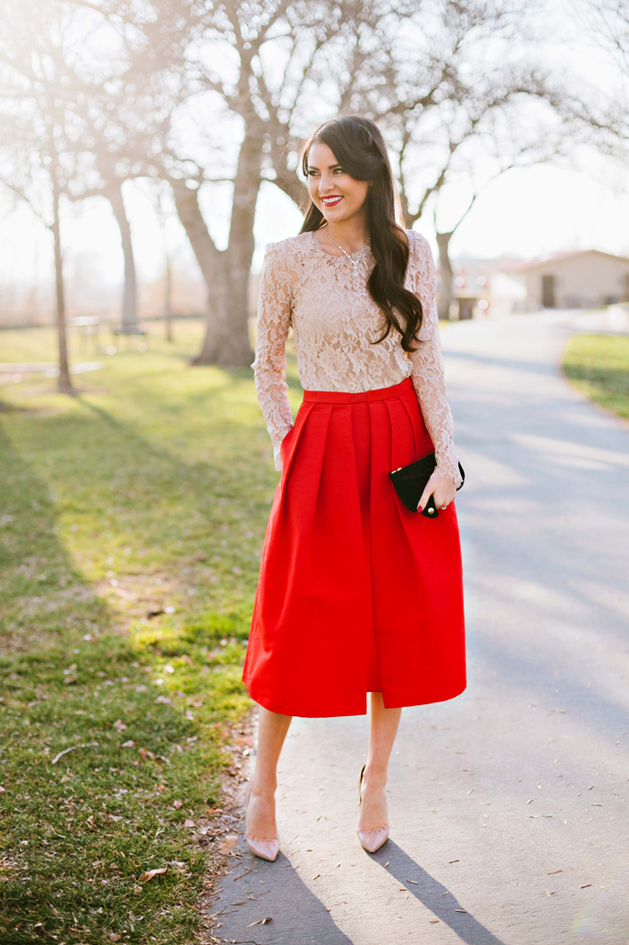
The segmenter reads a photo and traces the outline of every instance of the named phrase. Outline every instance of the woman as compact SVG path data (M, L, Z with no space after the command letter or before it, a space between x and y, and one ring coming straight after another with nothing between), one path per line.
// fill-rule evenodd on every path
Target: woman
M258 398L274 448L275 466L281 473L266 531L243 679L260 712L256 767L247 794L246 842L254 854L273 861L279 849L275 816L276 765L292 716L319 717L365 714L367 693L371 693L370 747L359 781L360 815L357 834L363 847L373 853L389 836L385 790L388 763L403 707L451 699L465 689L464 625L460 541L453 499L461 480L453 442L452 418L446 397L435 298L435 266L425 237L396 224L397 195L384 141L375 123L356 116L345 116L323 123L305 143L301 164L308 183L309 203L300 235L267 246L261 281L254 372ZM399 500L387 473L434 451L438 463L417 507L420 512L431 495L442 510L434 521L408 510ZM293 329L299 377L305 393L294 423L287 396L285 344L290 325Z

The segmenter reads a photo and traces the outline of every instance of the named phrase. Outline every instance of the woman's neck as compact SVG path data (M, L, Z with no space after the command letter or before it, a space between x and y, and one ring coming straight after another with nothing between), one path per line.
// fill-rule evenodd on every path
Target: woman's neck
M342 246L347 252L352 253L359 251L368 239L369 235L366 221L364 217L359 217L344 221L333 223L328 222L319 232L323 236L331 237L331 239Z

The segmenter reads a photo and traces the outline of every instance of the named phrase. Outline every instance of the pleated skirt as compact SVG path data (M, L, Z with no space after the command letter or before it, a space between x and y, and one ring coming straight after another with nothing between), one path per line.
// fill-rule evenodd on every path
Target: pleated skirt
M305 390L293 427L281 443L282 473L274 497L264 539L243 678L251 698L273 712L300 717L324 717L366 714L368 691L382 692L385 708L440 702L457 696L466 686L462 567L459 532L454 501L433 520L407 509L400 501L387 473L434 450L410 377L390 387L356 393Z

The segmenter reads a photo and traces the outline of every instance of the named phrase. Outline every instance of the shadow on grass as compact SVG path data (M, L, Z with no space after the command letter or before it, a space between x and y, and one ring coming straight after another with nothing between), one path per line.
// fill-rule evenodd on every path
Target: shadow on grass
M111 623L106 603L99 599L74 565L65 548L57 537L57 516L48 487L14 448L12 441L0 427L0 481L2 485L2 504L0 508L0 569L3 574L0 592L0 652L24 651L36 646L49 647L57 642L63 633L95 630Z
M104 414L96 430L75 414L24 419L28 427L13 439L0 428L0 589L4 642L0 665L3 682L0 715L0 939L18 945L46 936L95 944L114 933L130 943L152 940L168 945L188 945L198 927L196 903L204 883L210 838L185 825L188 818L199 828L218 801L218 780L225 763L221 751L224 720L235 717L244 704L236 650L226 646L214 660L206 647L225 632L225 622L197 621L168 662L158 647L138 646L136 637L113 634L117 616L83 576L59 536L57 498L35 468L40 466L55 489L65 486L64 502L80 520L81 502L103 487L99 500L112 505L114 521L119 520L110 486L122 462L131 479L154 454L179 478L188 470L183 488L197 485L184 463L179 464ZM89 519L96 543L109 539L102 518ZM167 870L146 886L139 881L145 870Z

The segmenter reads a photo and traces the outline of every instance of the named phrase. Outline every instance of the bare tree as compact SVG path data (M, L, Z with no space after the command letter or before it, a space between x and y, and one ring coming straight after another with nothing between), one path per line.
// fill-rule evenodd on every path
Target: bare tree
M383 101L374 106L374 114L386 126L399 158L399 177L402 201L408 227L421 218L431 200L464 165L479 139L493 140L495 122L504 117L515 128L524 121L522 139L529 140L531 122L536 123L535 115L523 113L531 100L540 103L537 121L541 135L546 133L550 111L559 123L572 118L572 102L551 76L536 65L534 46L523 18L527 5L508 0L462 4L452 0L429 0L422 10L421 20L414 16L407 28L407 43L415 43L414 69L409 69L409 56L391 56L386 91ZM491 146L494 152L498 143L496 138ZM510 51L516 48L517 58Z
M57 292L57 304L61 363L60 386L71 388L66 366L66 348L59 210L62 195L71 201L95 193L84 181L94 179L94 159L107 154L109 167L113 162L111 144L113 136L106 142L96 107L99 95L108 97L112 106L111 84L117 72L113 56L105 68L94 51L102 37L103 17L72 3L38 0L4 0L8 26L0 40L0 63L5 84L3 99L8 114L15 112L22 118L21 127L23 155L5 163L6 175L19 177L26 163L39 159L50 178ZM135 279L130 230L121 191L122 180L112 173L97 192L106 192L120 227L125 258L125 284L123 306L123 325L130 329L136 325ZM21 140L13 137L14 152Z
M625 0L591 0L590 7L593 18L591 23L595 40L610 53L626 77L629 78L629 3Z
M198 18L193 0L155 0L152 6L139 7L120 0L87 3L76 0L26 0L18 5L14 0L4 0L9 26L0 41L0 61L33 95L39 94L40 109L46 110L45 100L63 100L66 118L63 133L56 138L63 151L58 180L60 192L73 202L100 195L109 201L120 230L124 264L120 332L138 333L136 272L131 231L122 189L125 182L142 176L158 177L161 164L153 158L163 150L173 111L185 96L183 85L185 51L191 41Z
M520 102L517 108L501 109L489 115L490 121L473 133L457 150L457 160L450 164L432 193L433 216L439 254L440 286L438 303L439 317L448 320L453 296L453 272L450 256L451 240L484 192L496 181L508 172L537 164L568 161L571 150L582 135L580 122L561 120L551 109L549 115L534 108L535 113L527 122L527 111L531 112L529 101ZM455 212L454 222L447 227L443 226L439 208L440 199L451 184L460 188L461 184L465 185L469 195L468 202Z
M148 194L153 206L161 233L164 256L164 285L163 308L165 323L165 339L169 342L173 342L172 319L173 265L176 255L176 251L173 247L168 231L168 221L177 214L170 207L170 194L168 186L163 180L155 182L151 181L144 189Z
M627 146L629 139L629 3L625 0L585 0L585 5L581 7L583 31L589 41L607 53L617 70L617 81L603 104L596 103L594 108L584 108L584 122L590 125L596 137L594 143L603 150L626 163L628 155Z
M315 70L320 52L341 33L348 14L345 4L289 2L254 2L234 0L213 8L195 63L199 90L211 96L217 108L233 118L228 128L233 138L214 147L209 167L203 169L198 161L191 174L184 171L192 163L180 161L164 171L173 188L177 209L209 289L209 314L202 348L194 364L250 365L252 354L248 333L247 283L254 247L253 227L259 191L263 180L276 175L270 152L283 154L287 144L287 128L293 111L301 105L306 87ZM232 192L227 248L219 250L206 224L199 201L201 186L208 180L215 185L229 182ZM283 176L284 188L296 198L302 187L293 172ZM220 49L224 56L210 58L207 50ZM229 170L224 170L226 152Z
M53 236L56 296L56 314L59 366L58 388L61 392L74 393L68 361L61 225L61 200L64 176L63 161L63 144L68 125L72 123L72 97L74 92L61 81L52 81L49 73L55 68L40 41L42 22L47 21L50 30L60 30L62 26L58 10L32 2L29 16L24 15L24 4L5 0L5 10L12 28L4 33L0 41L0 92L4 113L0 179L6 188L28 204L33 213L47 228Z
M115 51L108 59L108 70L88 74L89 86L77 104L77 114L84 128L83 142L78 142L74 178L68 181L67 194L70 200L82 200L92 196L103 196L109 201L120 230L124 264L124 279L120 333L131 334L140 332L137 308L137 281L131 229L123 194L124 182L143 177L156 179L163 168L161 156L167 149L173 111L187 98L185 53L206 13L192 0L155 0L140 7L120 0L102 0L92 3L64 0L64 5L91 15L106 31ZM73 81L85 87L86 79L76 70ZM89 142L89 154L82 145L86 137Z
M250 365L252 356L247 324L247 283L254 247L253 228L258 194L263 180L271 180L299 204L305 191L295 172L297 137L337 110L360 107L366 92L381 82L382 72L378 55L378 31L403 3L333 2L304 3L287 0L254 3L243 0L232 1L212 8L200 41L189 57L199 92L221 118L227 133L222 140L216 123L212 124L209 162L180 151L163 154L163 174L172 186L178 212L208 286L208 320L202 348L194 364ZM231 204L227 247L219 249L203 215L200 191L208 185L231 187Z

